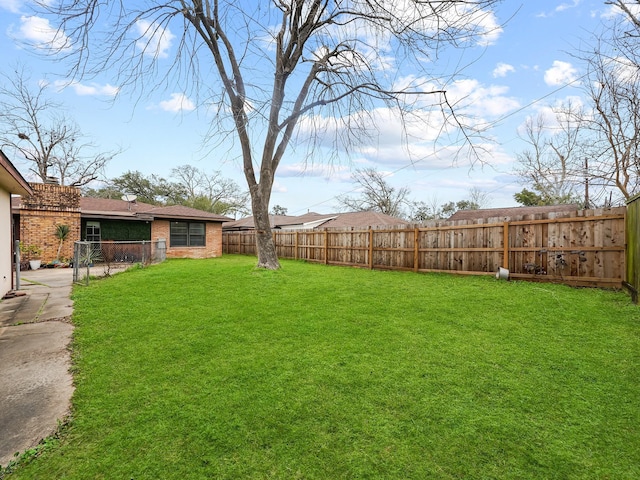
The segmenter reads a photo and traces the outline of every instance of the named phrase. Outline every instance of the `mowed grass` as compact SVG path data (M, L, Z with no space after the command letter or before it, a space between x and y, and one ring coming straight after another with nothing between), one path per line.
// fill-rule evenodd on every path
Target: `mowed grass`
M283 261L282 271L258 271L252 257L227 256L209 260L175 260L145 269L137 269L75 289L75 336L73 350L76 385L72 419L59 444L12 474L10 478L103 479L428 479L640 479L640 312L624 293L541 284L498 281L492 278L371 271Z

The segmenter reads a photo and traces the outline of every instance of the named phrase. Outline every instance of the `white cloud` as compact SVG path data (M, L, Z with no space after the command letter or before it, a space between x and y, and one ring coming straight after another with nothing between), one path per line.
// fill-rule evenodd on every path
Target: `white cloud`
M561 4L555 8L555 11L558 12L564 11L573 8L578 7L581 2L581 0L574 0L570 3L565 3Z
M280 183L276 180L273 184L272 189L272 193L287 193L288 190L286 186Z
M183 93L172 93L170 99L159 102L159 106L162 110L171 112L192 111L196 108L194 103Z
M494 85L484 86L479 81L471 79L455 81L450 90L450 101L462 111L472 115L481 116L498 117L520 107L520 103L516 99L507 96L509 88L505 86Z
M168 28L165 28L155 23L152 23L145 20L137 20L136 27L140 37L136 42L136 47L146 55L155 58L167 58L169 50L175 37Z
M560 86L570 84L574 82L578 79L578 70L570 63L557 60L553 62L553 66L545 72L544 79L545 83L550 86Z
M19 13L21 9L23 2L20 0L0 0L0 8L7 10L12 13Z
M507 74L515 72L515 67L512 66L512 65L500 62L496 66L492 73L493 77L496 78L501 77L505 77Z
M288 177L311 177L322 178L328 181L350 181L351 177L350 168L343 165L339 165L316 163L311 164L301 162L290 164L283 164L278 169L277 176L285 178Z
M60 91L68 87L72 88L78 96L107 96L112 97L117 95L119 91L119 88L108 84L102 85L95 83L91 83L90 85L86 85L76 82L55 81L54 86Z
M71 48L70 39L64 33L52 27L47 19L35 16L23 16L20 17L20 26L18 32L13 35L22 40L27 41L37 48L44 49L65 50Z
M491 153L490 160L494 163L505 163L509 159L495 158L496 152L487 145L478 145L474 152L467 147L459 148L465 142L459 128L448 112L442 112L438 104L441 99L440 95L426 95L421 99L412 98L414 110L409 113L382 107L370 111L358 112L339 118L317 115L304 118L300 124L301 138L314 138L320 145L333 150L338 149L349 156L363 159L370 165L387 167L393 169L410 165L417 170L445 169L454 163L470 165L477 158L477 154ZM447 99L456 111L457 119L469 126L469 133L474 125L481 127L490 124L491 119L502 116L520 107L520 103L508 95L508 87L497 85L484 85L476 80L460 80L447 86ZM342 143L341 132L354 131L357 125L361 132L367 132L369 136L363 136L364 142ZM434 86L411 77L399 79L394 87L401 88L406 84L420 85L426 91L434 90ZM447 144L451 147L442 147Z
M602 12L601 17L606 18L611 18L616 17L620 15L627 17L627 13L615 5L610 5L609 8ZM640 14L640 4L636 3L625 2L627 7L631 13L633 15L637 18Z
M570 2L562 3L554 8L554 9L551 13L543 12L536 15L536 17L541 18L546 18L554 16L555 13L561 12L575 8L579 6L582 0L573 0Z

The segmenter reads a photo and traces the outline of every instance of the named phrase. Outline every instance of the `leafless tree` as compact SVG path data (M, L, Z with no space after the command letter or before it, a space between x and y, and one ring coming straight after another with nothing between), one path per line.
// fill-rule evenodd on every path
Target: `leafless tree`
M41 7L60 28L59 37L65 37L65 52L72 58L76 75L85 77L115 67L121 86L137 85L155 73L167 85L175 74L182 85L192 80L195 87L211 87L208 101L218 106L216 118L221 124L211 130L223 135L233 131L241 149L244 174L249 188L256 230L258 266L274 269L279 267L269 223L268 210L275 174L282 159L297 134L313 139L330 130L353 141L358 134L366 137L368 114L374 107L392 108L407 119L410 113L440 108L451 121L452 116L443 84L438 82L433 62L445 46L464 46L492 34L498 29L490 9L498 0L401 1L377 0L260 0L251 2L240 0L169 0L152 4L135 2L90 0L63 0L56 2L40 2ZM177 47L167 62L159 62L173 36L177 32ZM410 73L400 69L412 66Z
M640 44L639 37L631 38L624 33L629 24L624 24L609 30L611 37L598 39L596 48L587 55L583 54L587 69L587 81L585 87L593 109L593 114L588 124L593 140L589 162L589 175L606 188L612 188L618 192L621 199L627 199L640 191Z
M584 114L581 108L573 105L570 102L552 109L553 118L546 118L544 114L527 118L520 136L528 145L527 149L516 155L518 163L516 171L526 185L530 185L544 201L545 204L556 204L574 201L577 197L577 187L582 183L583 161L581 155L582 139L581 134Z
M357 184L357 193L354 195L344 195L339 197L338 200L342 208L348 211L373 211L400 218L405 216L405 207L410 206L408 199L410 191L407 187L396 188L389 184L384 174L372 168L358 169L352 176L353 181Z
M78 126L72 121L61 114L61 105L50 100L47 94L48 85L44 81L33 87L24 69L20 68L15 71L13 76L4 76L4 81L0 88L0 143L13 149L21 157L31 164L30 169L42 182L47 182L53 177L62 185L83 186L100 177L105 166L118 152L94 153L97 147L86 140Z
M613 0L605 2L607 4L616 6L623 12L627 19L631 24L629 29L625 30L627 34L633 36L640 36L640 0L619 0ZM635 3L636 8L632 7Z
M171 170L171 177L183 187L186 197L183 204L196 208L224 215L233 214L233 216L246 214L249 194L242 191L238 184L231 179L224 177L220 171L215 171L209 174L191 165L182 165Z

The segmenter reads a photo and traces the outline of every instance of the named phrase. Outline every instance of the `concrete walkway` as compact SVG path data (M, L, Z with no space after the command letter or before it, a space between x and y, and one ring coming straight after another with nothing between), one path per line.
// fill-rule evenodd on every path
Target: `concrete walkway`
M70 402L73 391L73 380L69 370L71 364L69 346L72 337L73 329L70 319L73 312L73 305L70 299L73 275L73 268L57 268L21 272L21 292L26 294L0 301L0 465L5 466L13 459L15 455L35 446L39 441L55 432L59 422L69 413ZM91 274L97 276L104 275L104 268L93 267Z
M21 272L21 290L25 295L0 301L0 406L0 465L6 466L16 453L20 453L38 444L40 440L52 434L60 421L68 414L73 390L73 381L70 371L70 353L67 348L72 338L73 327L69 321L74 308L70 298L73 270L68 269L45 269Z

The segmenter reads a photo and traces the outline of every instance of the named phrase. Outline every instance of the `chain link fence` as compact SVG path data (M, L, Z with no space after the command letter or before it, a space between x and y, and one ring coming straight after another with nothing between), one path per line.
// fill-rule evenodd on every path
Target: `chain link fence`
M91 273L91 268L103 268L102 274L107 276L114 271L136 264L147 265L153 263L160 263L166 259L166 239L160 239L156 241L105 241L97 242L79 241L74 243L73 282L88 284Z

